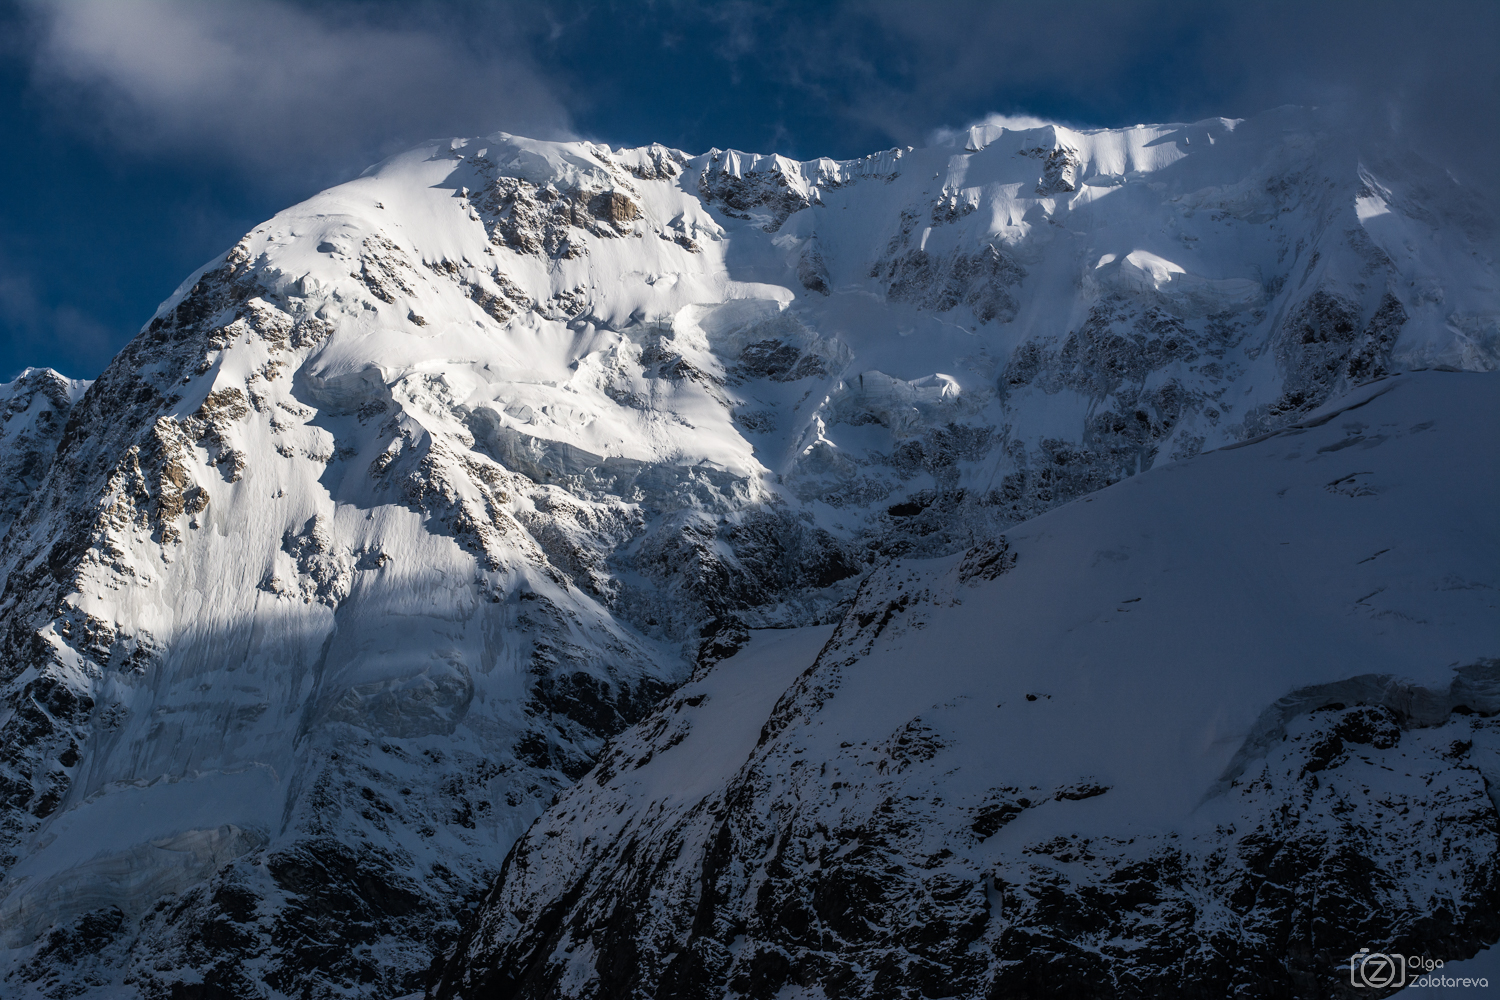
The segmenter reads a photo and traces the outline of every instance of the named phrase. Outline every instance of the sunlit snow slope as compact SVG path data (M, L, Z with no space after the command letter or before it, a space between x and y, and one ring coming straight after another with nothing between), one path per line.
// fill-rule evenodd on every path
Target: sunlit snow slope
M1481 195L1454 185L1435 151L1360 148L1318 112L1285 108L1251 120L1100 130L978 128L941 145L841 161L540 142L505 135L427 143L276 216L190 278L81 398L63 381L5 422L3 512L14 521L0 549L0 976L7 994L377 996L418 988L433 953L452 943L514 841L555 794L594 766L604 744L751 629L832 625L870 571L893 557L958 554L1025 519L1156 465L1285 426L1358 385L1407 368L1494 369L1500 357L1493 223Z
M1500 539L1492 504L1500 482L1500 376L1432 373L1391 377L1272 437L1163 467L1027 522L992 544L938 561L899 560L873 573L839 627L753 634L747 647L692 682L626 736L523 839L435 995L442 997L982 997L1339 996L1359 948L1457 961L1497 939L1500 722ZM714 757L720 732L753 735Z

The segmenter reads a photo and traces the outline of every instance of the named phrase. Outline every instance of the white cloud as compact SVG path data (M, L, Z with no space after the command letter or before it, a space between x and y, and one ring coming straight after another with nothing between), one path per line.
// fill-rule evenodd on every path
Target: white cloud
M368 11L343 3L305 10L282 0L207 3L188 0L36 0L30 8L38 40L33 54L34 81L43 94L66 105L76 125L134 153L159 152L231 157L249 171L344 172L380 155L435 135L476 134L503 129L550 138L570 135L569 116L517 44L505 58L484 58L458 36L457 26L415 21L422 8L396 8L409 15L404 23L374 20ZM485 19L488 31L504 30L510 9L489 7Z

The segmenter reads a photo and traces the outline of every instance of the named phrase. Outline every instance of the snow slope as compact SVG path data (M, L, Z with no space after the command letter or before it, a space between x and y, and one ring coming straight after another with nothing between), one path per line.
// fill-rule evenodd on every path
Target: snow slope
M1254 119L1093 131L980 129L929 149L894 149L847 162L537 141L506 135L428 143L275 216L190 278L72 408L44 478L13 494L14 522L0 549L0 884L6 991L28 994L212 991L228 996L383 995L419 988L431 955L455 940L514 840L555 795L593 767L605 744L752 629L833 624L874 567L895 556L951 556L1037 514L1162 463L1283 427L1360 384L1406 368L1494 369L1499 359L1493 225L1485 202L1414 150L1359 150L1318 112L1285 108Z
M1496 786L1500 776L1500 540L1492 510L1500 463L1491 431L1500 417L1500 376L1429 373L1381 380L1285 431L1154 470L1027 522L960 557L891 563L868 577L853 608L764 720L758 744L711 787L683 779L676 740L691 739L738 668L732 656L633 730L524 837L434 995L471 997L718 996L1335 996L1359 947L1458 961L1499 937Z

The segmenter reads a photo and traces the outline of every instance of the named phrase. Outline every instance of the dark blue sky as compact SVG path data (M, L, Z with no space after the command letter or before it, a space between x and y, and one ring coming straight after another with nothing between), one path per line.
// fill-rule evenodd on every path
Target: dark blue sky
M715 146L807 156L856 156L895 144L922 144L937 128L962 126L989 113L1028 114L1086 126L1247 115L1282 103L1339 104L1372 129L1399 131L1476 184L1496 181L1495 121L1500 120L1500 3L1283 3L1077 2L1067 5L1028 3L600 2L521 3L245 0L236 3L0 0L0 267L0 381L29 365L49 365L79 378L95 376L185 276L273 212L426 137L505 130L546 137L581 136L618 145L658 141L694 152Z

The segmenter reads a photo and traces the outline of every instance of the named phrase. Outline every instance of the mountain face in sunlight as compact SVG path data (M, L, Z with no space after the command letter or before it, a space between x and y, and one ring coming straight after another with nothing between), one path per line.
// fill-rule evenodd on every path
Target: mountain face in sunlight
M669 722L680 684L720 684L781 629L801 668L826 667L901 591L937 601L942 573L989 581L1028 571L1024 532L1074 516L1052 508L1144 474L1228 462L1212 450L1296 427L1393 374L1420 424L1437 380L1491 377L1396 374L1414 369L1489 371L1500 365L1492 221L1472 196L1409 150L1357 154L1317 112L1285 108L1254 119L1093 131L981 126L931 149L894 149L849 162L534 141L507 135L429 143L277 215L188 279L88 391L59 378L3 411L6 534L0 552L0 901L5 993L18 996L391 996L422 987L433 956L463 941L473 969L448 968L450 987L504 955L541 962L537 925L498 931L493 908L474 920L510 849L550 803L615 803L609 762ZM1119 800L1050 774L950 802L994 829L1037 789L1095 812ZM1349 678L1287 667L1201 738L1218 749L1243 743L1259 712L1292 689ZM1356 505L1419 467L1328 463L1331 494ZM725 734L759 728L797 673L787 658L753 683ZM733 764L767 776L799 750L753 742L701 781L703 795L723 795ZM1163 504L1150 531L1184 539L1237 524ZM607 846L559 838L547 863L568 871ZM711 974L747 996L731 935ZM512 873L493 899L545 900L547 889ZM974 623L948 654L908 639L906 664L974 649ZM778 775L754 780L756 808L779 809ZM1087 746L1094 716L1051 704ZM1492 464L1493 449L1477 431L1451 446ZM1375 604L1317 604L1314 615L1375 613ZM568 995L570 981L546 973L533 995ZM1134 854L1095 851L1100 879ZM698 841L669 823L654 850ZM967 687L907 695L914 711ZM1197 764L1183 794L1208 794ZM634 872L618 891L654 891ZM540 858L533 834L513 856ZM797 942L754 940L789 956Z

